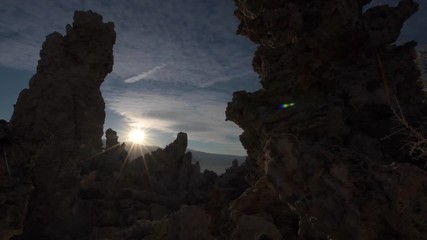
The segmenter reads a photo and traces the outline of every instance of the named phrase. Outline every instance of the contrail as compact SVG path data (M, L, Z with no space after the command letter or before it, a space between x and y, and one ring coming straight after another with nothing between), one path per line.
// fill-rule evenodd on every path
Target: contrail
M167 64L164 64L157 66L147 71L137 75L129 78L123 81L126 83L134 83L144 79L145 78L157 72L167 66L165 65Z

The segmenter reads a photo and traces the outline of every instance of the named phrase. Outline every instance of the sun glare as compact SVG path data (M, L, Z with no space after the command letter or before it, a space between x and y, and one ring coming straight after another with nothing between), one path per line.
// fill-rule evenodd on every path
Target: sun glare
M144 142L145 136L145 132L143 130L139 129L134 129L130 131L129 135L129 139L132 143L137 144L143 144Z

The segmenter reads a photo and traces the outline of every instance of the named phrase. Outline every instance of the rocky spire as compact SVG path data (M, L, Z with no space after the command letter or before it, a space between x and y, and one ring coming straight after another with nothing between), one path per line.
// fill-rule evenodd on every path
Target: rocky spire
M404 21L417 11L418 6L413 0L401 0L396 7L384 5L361 11L369 1L351 0L278 1L235 0L237 9L235 13L241 22L237 33L246 36L258 45L253 61L254 70L259 74L263 88L255 93L235 92L226 112L227 118L235 122L244 130L241 140L250 157L257 160L282 202L287 204L300 219L299 228L300 237L343 239L422 239L427 223L420 217L427 214L427 194L421 190L427 183L427 175L421 168L425 162L413 160L402 142L408 137L398 134L390 135L393 129L400 127L395 113L401 110L407 122L416 128L427 111L422 86L418 80L420 74L415 63L415 42L409 42L398 46L394 45ZM387 165L393 162L405 162L410 164Z
M78 191L78 176L81 163L91 155L101 151L103 130L105 104L100 91L100 86L107 74L112 71L113 61L113 46L115 42L114 23L103 23L102 16L91 11L75 11L73 25L66 25L66 32L64 36L57 32L47 35L41 51L36 74L31 78L28 89L24 89L19 95L10 124L14 135L19 139L19 150L13 151L10 156L14 169L27 163L29 159L33 159L33 176L35 187L35 193L30 205L24 236L31 236L35 239L48 239L46 233L53 239L63 239L71 236L77 232L71 225L65 228L61 224L67 219L72 218L72 207L79 203L73 202Z
M106 148L107 150L114 147L119 145L118 139L117 132L110 128L108 129L107 129L105 133L106 137Z
M171 143L164 148L166 149L159 149L135 160L136 164L140 166L144 169L144 175L151 179L149 183L154 191L172 192L176 194L175 198L179 199L179 198L187 195L191 187L199 180L200 174L200 166L194 165L192 162L192 152L187 152L187 145L188 141L186 133L179 132L176 139ZM182 196L178 196L179 192Z
M15 107L11 122L15 134L19 134L32 141L44 142L48 144L60 140L64 142L71 140L67 145L70 150L79 149L83 152L90 150L97 150L102 146L101 139L103 132L103 125L105 117L105 104L99 88L107 74L112 71L113 62L112 47L115 41L114 23L103 23L101 15L91 12L81 12L77 11L74 15L74 21L73 26L67 24L65 37L56 31L47 36L41 51L36 73L30 80L29 89L25 89L21 92Z

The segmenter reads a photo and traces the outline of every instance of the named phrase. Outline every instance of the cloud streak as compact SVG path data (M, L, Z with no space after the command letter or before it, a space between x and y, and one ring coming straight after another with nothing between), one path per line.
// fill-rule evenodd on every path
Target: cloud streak
M125 83L134 83L142 80L154 74L165 67L166 67L166 64L161 64L163 65L157 66L147 71L137 75L124 80Z
M104 83L102 87L108 111L117 114L129 125L141 125L159 132L171 134L181 131L187 131L190 138L205 143L226 144L243 152L237 137L242 131L231 122L225 122L225 108L234 90L255 90L259 88L258 78L252 70L251 65L255 45L244 38L235 35L238 23L233 14L235 8L231 0L170 0L156 1L152 0L102 1L76 0L62 1L40 0L2 0L0 7L0 65L12 68L35 71L41 45L46 35L54 31L64 32L65 25L71 22L73 10L92 10L101 14L105 21L113 21L116 27L117 39L114 49L114 67L113 72ZM407 40L414 38L422 44L427 43L427 35L423 25L426 21L426 4L421 3L420 11L405 24L401 39ZM388 2L385 0L376 0L375 4Z
M172 134L181 131L186 131L193 140L216 143L236 143L236 141L229 140L239 135L242 131L236 127L234 123L225 121L225 104L221 104L228 96L217 92L201 91L171 91L166 94L157 93L139 92L132 90L128 90L119 93L115 92L114 94L108 93L107 104L108 107L125 118L130 127L142 127Z
M237 27L237 19L233 16L234 6L229 0L210 0L204 1L188 0L174 1L176 0L152 1L129 0L125 3L103 2L83 0L72 0L64 2L53 2L49 0L32 1L28 0L4 0L0 6L2 17L0 21L0 51L4 57L0 57L0 65L21 69L34 70L36 66L40 47L46 35L54 31L64 32L64 26L71 21L72 15L75 9L84 10L90 9L102 14L105 20L115 22L117 34L117 42L114 49L115 61L113 75L120 81L128 81L133 77L167 63L167 68L148 76L142 75L143 79L148 77L152 80L182 83L200 86L208 86L207 82L213 84L226 76L231 77L247 72L252 73L251 67L251 59L255 46L243 37L238 37L234 34Z

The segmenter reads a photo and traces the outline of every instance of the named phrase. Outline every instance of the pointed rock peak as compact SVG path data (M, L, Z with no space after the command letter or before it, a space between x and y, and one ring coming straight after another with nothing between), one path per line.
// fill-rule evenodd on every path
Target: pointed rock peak
M24 229L24 235L34 239L60 239L66 236L71 236L73 231L65 228L57 229L59 220L72 218L72 207L63 196L72 199L77 198L80 181L78 177L81 165L88 159L102 151L103 126L105 118L105 104L100 90L100 86L107 74L112 71L113 61L113 47L116 37L113 23L103 23L100 14L89 12L76 12L74 16L74 24L66 26L66 36L56 33L48 35L42 47L37 67L37 72L30 80L29 88L22 91L14 107L14 111L10 124L10 129L18 143L9 150L9 155L13 157L13 162L10 166L11 171L21 174L23 166L34 166L34 172L31 168L25 170L26 178L31 179L36 187L34 196L31 200L31 205L26 202L29 196L27 192L20 191L21 200L17 200L16 205L25 209L28 204L28 213L25 217L25 223L29 226L43 226L43 229L29 227ZM13 218L5 217L16 222L24 222L21 216L15 218L16 212L11 211ZM43 215L39 216L38 208L43 209ZM23 184L30 189L25 178ZM21 226L17 226L15 233L20 231ZM37 151L37 158L30 157ZM0 220L0 229L4 229L3 224ZM20 215L25 210L18 210ZM50 231L55 228L55 232Z
M81 25L86 26L84 27L93 26L97 24L100 25L102 24L103 17L99 14L90 10L88 11L76 11L74 12L73 21L74 21L73 24L74 27Z
M114 23L112 22L103 23L103 17L97 13L89 10L90 11L75 11L73 19L73 22L72 27L69 25L66 26L67 35L74 30L75 31L79 31L81 30L83 31L92 30L94 34L98 31L102 31L106 29L114 29Z
M187 135L186 133L180 132L177 135L177 136L176 140L167 146L166 145L165 151L173 155L174 156L182 156L185 154L187 147L188 142Z
M106 139L106 149L108 149L115 146L118 146L119 143L118 140L117 132L110 128L108 129L107 129L105 133Z
M187 141L188 143L187 135L186 133L180 132L179 132L175 141L173 142L181 146L185 146L186 149L187 146Z

